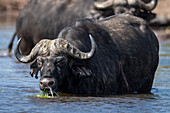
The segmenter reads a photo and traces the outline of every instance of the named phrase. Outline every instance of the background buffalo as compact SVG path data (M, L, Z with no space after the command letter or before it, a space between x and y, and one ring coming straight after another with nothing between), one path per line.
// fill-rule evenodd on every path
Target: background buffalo
M21 50L24 54L28 54L35 45L38 42L42 39L54 39L63 28L69 25L79 19L87 18L91 18L100 19L116 14L123 13L129 13L137 16L142 17L147 20L149 20L153 17L153 13L152 15L151 10L153 10L157 4L157 0L152 0L148 3L144 3L143 1L139 0L129 1L123 0L114 0L113 4L112 1L108 0L104 2L95 2L91 0L38 0L31 0L20 13L17 19L16 26L16 31L9 45L9 52L10 52L12 48L13 40L17 34L18 38L22 37L23 38L21 44Z

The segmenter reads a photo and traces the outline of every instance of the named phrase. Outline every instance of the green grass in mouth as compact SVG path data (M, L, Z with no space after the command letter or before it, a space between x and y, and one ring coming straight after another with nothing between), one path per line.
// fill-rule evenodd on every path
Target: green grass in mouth
M44 98L53 98L53 96L50 96L47 92L43 91L39 92L36 96L35 94L35 97ZM58 97L60 96L54 91L54 94Z

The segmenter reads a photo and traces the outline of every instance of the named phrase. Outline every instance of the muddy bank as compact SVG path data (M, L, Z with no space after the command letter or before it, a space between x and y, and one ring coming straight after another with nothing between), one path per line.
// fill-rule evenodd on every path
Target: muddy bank
M160 41L165 41L170 40L170 7L169 9L170 4L170 0L158 0L158 2L157 7L152 11L157 14L156 18L152 21L150 25L151 25Z
M20 10L24 8L24 7L28 2L30 0L0 0L0 17L1 19L5 18L3 19L10 18L15 19L18 15Z
M169 9L170 4L170 0L158 0L158 3L156 7L153 11L153 13L157 13L155 14L157 15L155 19L151 21L150 25L156 27L165 27L170 26L170 7Z
M154 31L160 42L161 41L168 41L169 43L170 39L170 27L168 27L164 28L154 29Z

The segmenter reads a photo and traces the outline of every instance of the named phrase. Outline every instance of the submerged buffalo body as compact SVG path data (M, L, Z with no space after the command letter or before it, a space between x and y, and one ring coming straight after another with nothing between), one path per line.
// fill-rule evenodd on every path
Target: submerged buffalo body
M112 0L107 0L106 2L93 2L93 0L31 0L20 13L17 19L16 26L16 31L9 45L9 52L11 51L13 43L13 41L16 35L18 36L18 39L22 37L22 41L20 47L23 54L29 54L31 50L35 45L37 43L42 39L48 38L49 39L55 39L59 32L65 27L72 24L72 22L74 22L79 19L89 18L93 18L97 19L104 18L108 16L114 15L116 10L116 14L124 12L128 13L133 12L133 15L138 15L136 16L142 15L138 13L141 9L143 13L144 12L148 12L147 15L149 15L149 14L154 7L155 9L156 3L157 5L157 0L150 0L152 1L146 4L140 0L113 0L115 2L109 2ZM124 6L125 7L131 8L126 10L125 10ZM116 9L111 7L114 7L117 6ZM139 10L136 11L135 8ZM121 8L118 7L121 6ZM130 7L132 6L133 8ZM147 17L146 15L145 18Z
M40 89L48 91L51 88L57 92L80 94L113 94L136 93L147 93L151 90L155 72L158 64L159 56L158 58L159 46L158 41L155 35L151 30L144 20L137 17L132 16L125 14L127 15L119 15L110 17L99 21L88 19L78 21L71 26L67 27L61 31L57 37L53 40L49 40L45 39L36 44L29 55L22 55L19 50L19 46L21 41L19 39L17 46L15 50L15 55L18 60L24 63L28 63L34 61L31 65L31 76L35 74L36 78L39 71L41 76L39 83Z

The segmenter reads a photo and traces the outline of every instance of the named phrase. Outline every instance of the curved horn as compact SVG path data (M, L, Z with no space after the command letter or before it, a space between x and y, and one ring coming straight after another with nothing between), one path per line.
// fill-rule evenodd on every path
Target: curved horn
M58 46L55 48L57 48L56 52L57 50L59 53L59 51L69 55L75 58L81 59L84 60L82 59L87 59L91 58L94 54L96 50L96 44L92 36L90 35L89 35L91 42L91 48L90 52L86 52L88 53L80 51L78 48L69 43L65 40L61 39L58 39L59 43L55 46Z
M148 11L152 11L156 6L157 4L157 0L152 0L148 3L144 3L143 1L139 0L138 3L138 4L140 8Z
M21 42L21 37L18 41L16 46L14 52L15 57L21 62L23 63L27 63L31 62L36 58L41 44L40 43L36 44L36 45L32 50L28 56L24 55L20 52L19 46Z
M106 0L108 1L100 2L94 2L94 7L98 9L106 9L112 7L113 3L113 0Z

